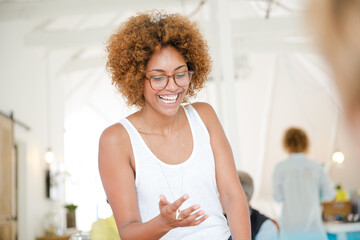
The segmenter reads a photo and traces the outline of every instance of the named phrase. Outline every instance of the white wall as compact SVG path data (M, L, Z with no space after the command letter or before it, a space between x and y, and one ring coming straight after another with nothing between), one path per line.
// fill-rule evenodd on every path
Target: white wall
M48 146L47 133L47 117L45 67L45 50L38 48L32 48L24 46L23 41L24 35L37 23L30 21L14 21L8 22L2 21L0 24L0 69L0 110L8 114L13 111L15 118L29 126L31 130L27 131L15 124L15 138L20 147L20 151L18 164L19 174L18 178L19 196L19 211L18 215L19 231L19 240L33 239L37 236L42 234L43 221L45 213L49 211L51 203L45 196L45 167L44 154ZM57 159L63 159L63 114L62 83L53 81L52 85L51 106L51 115L52 147Z

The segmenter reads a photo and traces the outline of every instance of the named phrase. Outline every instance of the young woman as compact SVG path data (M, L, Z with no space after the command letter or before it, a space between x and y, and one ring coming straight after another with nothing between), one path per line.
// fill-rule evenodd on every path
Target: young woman
M130 239L211 239L222 240L233 239L250 240L249 214L245 196L238 179L230 146L218 119L212 107L205 103L181 104L203 87L211 68L211 64L207 45L196 26L187 19L177 14L166 14L158 12L141 13L125 22L116 33L111 36L107 49L109 54L107 65L112 75L113 82L127 100L129 105L136 106L141 109L104 130L100 140L99 157L99 168L104 188L113 211L121 239L125 240ZM228 225L223 215L219 197L224 205L228 218Z

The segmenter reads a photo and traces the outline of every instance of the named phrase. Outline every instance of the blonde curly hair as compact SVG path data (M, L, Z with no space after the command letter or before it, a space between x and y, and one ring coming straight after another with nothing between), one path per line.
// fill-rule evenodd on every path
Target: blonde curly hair
M208 46L199 31L196 24L180 14L169 14L159 11L151 11L139 13L121 25L117 32L113 34L110 38L106 49L108 53L107 68L110 73L112 78L112 82L127 100L127 105L132 106L143 107L145 102L143 94L143 90L146 66L152 54L164 47L171 46L175 48L184 58L190 71L194 71L185 100L186 102L189 97L193 97L204 85L211 70L211 59L208 52Z

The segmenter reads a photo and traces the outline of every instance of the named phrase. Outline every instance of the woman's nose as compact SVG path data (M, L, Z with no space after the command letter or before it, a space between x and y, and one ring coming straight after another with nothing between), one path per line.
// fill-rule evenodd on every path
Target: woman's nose
M171 90L176 90L178 87L175 81L175 80L174 76L169 76L168 85L167 83L166 89Z

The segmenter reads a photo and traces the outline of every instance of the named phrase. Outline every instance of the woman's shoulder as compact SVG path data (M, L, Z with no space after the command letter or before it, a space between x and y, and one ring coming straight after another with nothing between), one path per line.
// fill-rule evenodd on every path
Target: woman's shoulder
M116 123L106 128L102 133L100 137L99 146L99 163L103 166L117 166L122 163L129 162L131 165L132 157L131 159L132 154L132 150L131 145L130 138L124 126L120 123Z
M105 141L108 143L121 143L125 142L130 139L127 131L125 127L121 122L128 121L132 124L137 115L137 112L134 113L128 116L119 122L109 126L102 132L100 139L100 141Z
M201 112L206 111L210 111L210 110L214 111L212 106L208 103L204 102L196 102L189 104L194 107L198 112L201 111Z
M191 105L197 112L202 119L206 117L207 118L212 117L216 117L216 114L214 109L209 103L203 102L194 102L196 103L192 103Z
M202 121L204 123L208 130L212 129L212 127L213 127L220 123L219 122L218 118L214 109L210 104L203 102L196 102L191 104L194 109L195 109Z
M129 137L127 132L124 126L120 123L116 123L106 128L102 133L100 137L100 145L104 144L107 145L122 145L128 141Z

